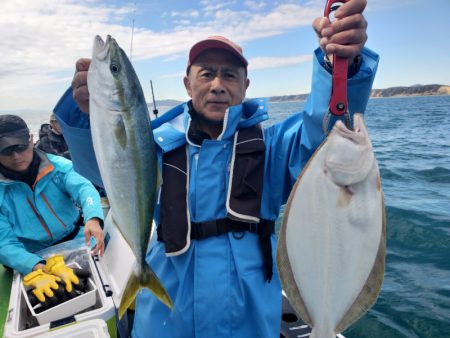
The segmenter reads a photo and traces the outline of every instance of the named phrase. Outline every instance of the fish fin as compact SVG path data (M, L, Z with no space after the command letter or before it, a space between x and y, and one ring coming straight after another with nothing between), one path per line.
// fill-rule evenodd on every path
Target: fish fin
M171 309L173 305L172 299L156 275L149 266L145 265L143 273L142 283L142 287L146 287L148 289L162 302Z
M119 316L119 320L122 318L126 311L134 302L138 292L141 287L139 282L139 278L134 274L132 274L129 279L126 286L125 290L120 303L118 312Z
M145 265L141 280L140 278L134 274L131 275L128 281L126 286L120 303L118 312L120 320L125 313L128 308L134 308L135 299L140 289L144 287L148 289L162 302L171 309L173 307L173 303L170 296L162 285L155 273L146 265Z
M119 115L116 120L114 132L118 142L122 149L125 149L127 142L127 134L124 121L123 122L123 117Z
M288 214L289 216L292 201L294 194L293 192L298 188L301 176L297 180L294 186L287 202L285 211L278 236L276 256L277 266L278 271L282 288L285 292L289 302L297 314L297 315L301 317L303 321L311 327L313 327L313 322L298 288L295 278L293 274L292 268L287 251L286 235Z

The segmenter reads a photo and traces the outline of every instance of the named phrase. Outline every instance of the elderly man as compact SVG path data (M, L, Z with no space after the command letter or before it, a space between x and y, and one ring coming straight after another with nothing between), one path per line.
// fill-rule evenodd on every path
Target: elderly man
M50 262L45 260L34 252L64 241L74 239L77 235L84 236L88 245L93 236L96 242L92 252L102 254L104 250L103 233L101 226L103 215L99 196L92 184L73 170L71 161L58 156L47 154L33 147L33 138L24 120L17 115L0 115L0 248L0 263L27 275L23 279L28 285L37 287L41 302L45 298L41 291L45 290L48 297L52 294L48 288L50 284L58 286L50 282L62 278L70 292L72 281L77 285L77 280L66 266L61 258L53 258ZM84 230L80 232L83 219L85 223ZM48 275L56 275L56 279ZM82 211L81 218L79 207Z
M333 53L350 59L348 87L350 114L365 111L379 57L368 49L363 49L366 39L366 21L361 14L365 6L365 0L350 0L336 12L337 20L331 24L327 18L317 18L312 25L319 36L321 49L315 51L312 91L304 110L269 128L262 129L260 123L267 119L267 101L263 99L243 101L250 82L247 76L247 61L240 46L223 37L211 37L195 44L190 51L184 84L191 100L174 108L152 123L158 148L163 178L155 219L158 235L150 245L146 260L158 276L174 301L173 310L168 309L146 290L138 295L132 336L138 337L279 337L281 312L281 288L274 260L275 243L274 222L303 166L324 138L322 122L328 110L331 88L331 64L325 58L326 53ZM89 95L86 81L89 59L81 59L77 63L71 90L67 91L55 108L77 167L92 179L102 182L92 163L92 146L89 138L88 117L79 111L89 111Z

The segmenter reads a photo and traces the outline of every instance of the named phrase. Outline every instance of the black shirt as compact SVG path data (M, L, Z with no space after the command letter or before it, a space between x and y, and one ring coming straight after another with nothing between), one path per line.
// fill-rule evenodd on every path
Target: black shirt
M190 115L192 120L188 132L188 138L194 143L198 145L201 145L205 139L211 139L210 135L203 131L199 129L198 123L198 120L202 118L198 115L198 113L194 108L192 104L192 100L187 103L189 110L190 111L188 111Z

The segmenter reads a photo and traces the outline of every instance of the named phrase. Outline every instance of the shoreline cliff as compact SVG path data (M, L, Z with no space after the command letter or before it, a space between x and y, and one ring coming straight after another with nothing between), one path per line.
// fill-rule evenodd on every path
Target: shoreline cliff
M428 85L421 85L407 86L391 87L383 89L373 89L371 93L371 98L381 98L413 96L425 96L446 95L450 95L450 86L437 84L430 84ZM270 102L302 101L306 100L309 94L300 94L296 95L292 95L276 96L268 97Z

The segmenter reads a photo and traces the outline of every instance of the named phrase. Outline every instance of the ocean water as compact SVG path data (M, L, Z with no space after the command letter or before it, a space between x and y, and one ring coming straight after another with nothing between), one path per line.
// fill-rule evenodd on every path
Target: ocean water
M385 277L377 302L368 313L343 333L348 338L372 338L379 337L398 338L402 337L439 338L450 338L450 96L436 96L432 97L415 97L370 99L366 113L366 121L381 174L387 214L387 251ZM302 108L303 103L290 102L270 104L272 120L268 123L273 123Z
M366 113L366 121L381 172L387 215L387 252L385 277L379 298L371 310L343 334L348 338L373 338L377 337L398 338L402 337L439 338L450 338L450 96L436 96L432 97L418 97L370 99ZM303 102L284 102L282 103L270 103L270 119L267 124L274 123L303 108ZM49 113L26 113L21 115L28 122L36 141L40 124L48 121ZM161 112L166 111L169 107L165 107Z

